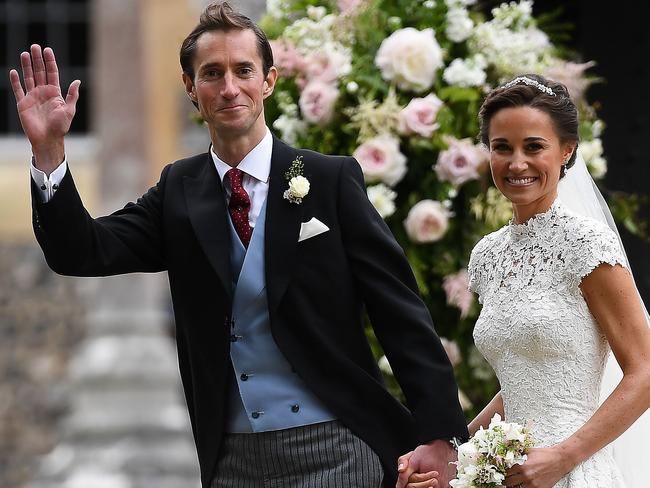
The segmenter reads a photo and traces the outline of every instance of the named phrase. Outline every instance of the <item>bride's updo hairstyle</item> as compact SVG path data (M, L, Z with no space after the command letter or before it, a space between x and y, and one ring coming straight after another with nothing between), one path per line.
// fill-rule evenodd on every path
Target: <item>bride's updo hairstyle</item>
M566 86L561 83L550 80L542 76L533 74L526 74L515 78L501 86L494 89L488 94L479 111L480 137L482 143L489 147L489 135L490 121L495 114L502 109L528 106L542 111L548 114L553 122L557 134L562 144L569 142L576 142L576 148L566 164L562 166L560 178L564 176L566 171L575 163L577 147L579 141L577 109L567 90Z

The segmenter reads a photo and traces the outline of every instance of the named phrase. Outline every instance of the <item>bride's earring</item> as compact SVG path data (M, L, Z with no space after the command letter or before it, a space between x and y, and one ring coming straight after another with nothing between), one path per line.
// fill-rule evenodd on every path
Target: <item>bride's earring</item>
M560 177L560 179L564 177L566 174L567 168L566 164L567 166L568 161L564 160L561 166Z

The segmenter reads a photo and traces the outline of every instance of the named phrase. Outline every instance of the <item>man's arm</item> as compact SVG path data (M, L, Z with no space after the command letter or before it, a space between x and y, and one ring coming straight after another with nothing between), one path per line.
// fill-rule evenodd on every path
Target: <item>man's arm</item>
M65 162L64 137L68 132L76 110L80 81L76 80L71 84L65 99L61 95L58 67L52 49L46 48L42 51L39 45L33 44L29 51L21 53L21 64L24 83L24 90L17 71L12 69L9 74L22 127L32 147L33 157L32 179L33 225L36 236L52 269L62 274L92 276L141 271L158 271L164 269L161 225L161 183L154 187L135 204L129 204L122 210L108 217L93 220L83 206Z
M416 281L405 254L382 219L367 198L362 172L358 163L351 158L343 167L340 175L339 214L346 251L359 284L370 320L406 398L409 407L415 419L421 444L410 457L407 470L399 475L398 486L406 486L406 480L413 471L424 473L434 471L441 473L439 486L446 486L447 478L454 474L448 463L456 458L453 449L448 440L455 437L464 438L468 436L465 418L458 400L458 391L451 365L440 341L434 330L428 310L420 296Z

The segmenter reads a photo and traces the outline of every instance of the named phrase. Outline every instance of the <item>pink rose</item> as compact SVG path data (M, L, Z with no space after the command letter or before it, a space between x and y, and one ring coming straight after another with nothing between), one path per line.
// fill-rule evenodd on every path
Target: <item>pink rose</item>
M337 0L337 5L340 12L344 15L353 13L357 11L367 0Z
M469 180L478 179L482 171L486 168L489 158L489 153L483 145L475 145L468 139L459 140L452 137L447 137L448 149L441 151L434 169L440 181L448 181L457 186L461 185Z
M330 120L333 113L333 109L339 94L338 89L331 84L318 80L313 80L306 85L300 96L299 103L300 108L303 118L311 123L324 124Z
M426 243L438 241L443 237L448 227L448 219L449 213L440 202L431 200L422 200L411 208L404 222L405 229L409 237L413 242L420 243Z
M434 122L439 110L444 103L433 94L429 94L426 98L413 98L409 103L399 114L399 122L398 129L401 135L411 135L416 133L424 137L429 137L440 126Z
M323 50L315 52L308 56L305 61L305 73L309 79L319 79L326 82L333 82L342 76L349 74L351 70L351 59L350 54L341 49L337 49L331 46L325 46Z
M399 151L399 141L395 138L386 134L382 134L365 142L354 151L353 156L360 164L367 182L371 183L376 182L382 182L390 186L394 186L403 178L407 171L406 162L406 157Z
M292 76L302 71L305 67L305 61L302 55L297 51L295 47L290 41L284 40L271 40L270 43L272 50L274 60L274 64L281 76Z
M461 270L458 273L446 276L443 280L443 284L442 286L445 292L447 300L447 304L454 306L460 309L462 318L466 317L469 312L474 297L469 289L469 278L467 270Z

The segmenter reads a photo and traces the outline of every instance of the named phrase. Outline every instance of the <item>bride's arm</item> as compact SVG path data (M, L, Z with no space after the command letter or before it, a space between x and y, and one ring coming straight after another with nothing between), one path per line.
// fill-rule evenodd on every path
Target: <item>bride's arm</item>
M619 436L650 407L650 329L632 277L624 267L602 264L583 279L580 287L591 312L605 335L624 374L620 383L585 425L558 446L577 464L583 461Z
M482 411L472 420L468 426L470 436L472 436L480 427L487 428L491 420L495 413L499 413L502 418L505 416L501 392L498 392Z

